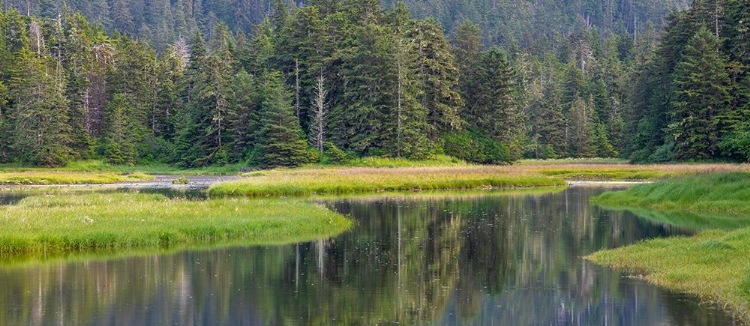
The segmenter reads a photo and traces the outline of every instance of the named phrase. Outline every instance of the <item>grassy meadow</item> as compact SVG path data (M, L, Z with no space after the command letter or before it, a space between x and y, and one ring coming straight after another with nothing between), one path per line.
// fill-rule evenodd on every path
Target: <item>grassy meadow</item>
M349 228L352 221L317 204L288 200L270 200L224 199L197 201L170 199L158 194L124 193L81 193L77 194L38 195L25 198L15 205L0 206L0 256L44 255L98 251L113 251L156 248L167 248L175 246L209 244L240 241L244 244L277 244L306 241L333 236Z
M727 173L706 173L687 177L675 178L652 184L639 185L623 191L605 193L591 200L596 204L630 210L640 216L655 222L699 230L703 230L695 236L650 240L622 248L600 251L585 258L599 264L625 270L654 284L674 290L695 294L708 301L720 303L738 313L744 321L750 323L750 249L750 173L731 172Z
M566 163L557 165L543 164L522 164L510 166L437 166L381 168L361 167L308 167L293 169L279 169L253 172L242 174L243 179L215 184L208 191L213 196L303 196L315 194L341 194L392 191L495 189L564 186L567 180L640 180L657 180L676 176L697 174L718 171L750 171L750 166L722 164L686 165L651 165L637 166L617 163L599 164L576 164Z

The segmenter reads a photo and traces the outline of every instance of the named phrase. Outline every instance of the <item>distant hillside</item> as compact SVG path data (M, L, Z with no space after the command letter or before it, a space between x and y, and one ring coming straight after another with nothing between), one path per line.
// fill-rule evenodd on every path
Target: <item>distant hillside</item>
M578 33L590 27L597 27L602 35L623 34L633 35L648 30L657 29L664 24L666 15L676 8L687 8L689 0L451 0L404 0L414 17L419 18L433 17L439 21L449 34L463 21L469 19L480 26L486 44L510 45L514 44L533 53L539 54L549 51L554 52L568 40L567 36ZM125 34L149 39L159 49L165 49L164 44L171 43L180 35L189 35L197 28L205 33L210 31L219 21L223 21L229 26L230 30L248 32L270 12L270 0L32 0L6 0L3 4L6 13L9 6L14 7L24 14L45 17L56 17L63 10L79 11L90 20L102 24L109 31L116 29ZM391 7L399 1L393 0L382 0L384 7ZM306 1L299 1L289 6L304 6Z
M676 9L686 9L692 1L686 0L428 0L406 0L405 2L414 16L420 18L433 17L440 21L449 35L463 20L468 19L479 25L483 32L483 36L487 44L509 44L514 43L532 52L539 53L555 49L569 35L578 33L590 27L597 27L603 36L615 34L627 34L632 36L649 29L658 29L665 24L666 16ZM399 2L396 0L383 0L386 5Z

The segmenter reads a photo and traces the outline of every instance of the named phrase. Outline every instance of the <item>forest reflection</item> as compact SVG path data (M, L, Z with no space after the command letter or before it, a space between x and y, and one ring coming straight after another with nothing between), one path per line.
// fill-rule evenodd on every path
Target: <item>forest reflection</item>
M610 212L588 205L588 198L602 190L572 187L564 192L532 195L489 195L450 197L389 197L328 201L328 206L358 221L353 230L336 238L289 246L216 249L131 258L0 268L0 324L15 325L113 324L248 325L271 324L307 325L352 324L383 324L570 325L721 325L733 323L731 317L711 306L698 305L695 299L669 293L635 280L623 278L620 273L588 264L579 258L598 249L616 247L648 238L684 234L690 231L647 222L626 212Z

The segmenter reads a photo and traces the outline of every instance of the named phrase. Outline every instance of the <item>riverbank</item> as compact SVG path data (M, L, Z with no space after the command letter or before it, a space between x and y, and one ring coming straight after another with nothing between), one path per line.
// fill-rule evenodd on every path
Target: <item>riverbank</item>
M224 199L198 200L170 199L162 195L134 193L81 193L31 196L23 199L15 205L0 206L0 256L46 255L100 251L111 251L156 248L167 248L180 245L217 244L241 240L245 245L262 245L301 242L330 237L349 229L352 222L344 217L316 204L290 200L268 200Z
M142 173L121 174L111 173L98 173L78 172L56 171L23 171L19 172L0 172L0 185L70 185L93 184L109 184L127 182L140 182L154 180L154 176Z
M621 248L597 252L585 258L599 264L624 270L634 276L669 289L694 294L707 301L719 303L736 312L744 322L750 322L750 229L747 225L750 220L750 173L718 173L671 179L657 183L636 186L624 191L606 193L592 199L592 203L632 210L637 214L679 227L686 225L702 226L713 230L703 231L695 236L651 240ZM743 226L739 229L727 230L733 225Z
M584 258L594 263L626 271L631 276L643 279L650 283L675 291L693 294L710 303L716 303L734 312L745 322L750 322L750 239L750 227L733 231L705 231L693 237L679 237L650 240L621 248L601 251Z

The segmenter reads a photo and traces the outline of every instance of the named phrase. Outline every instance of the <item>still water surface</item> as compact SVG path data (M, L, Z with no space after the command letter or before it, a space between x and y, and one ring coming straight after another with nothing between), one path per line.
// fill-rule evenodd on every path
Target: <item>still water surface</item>
M656 288L612 270L595 266L579 258L600 249L618 247L644 239L691 233L685 230L650 223L628 213L604 211L588 204L589 197L604 190L574 187L555 194L436 197L386 197L326 201L327 206L356 220L354 229L333 239L276 247L237 247L108 259L81 259L35 264L0 266L0 325L364 325L381 324L461 325L733 325L733 319L714 306L699 305L695 299Z

